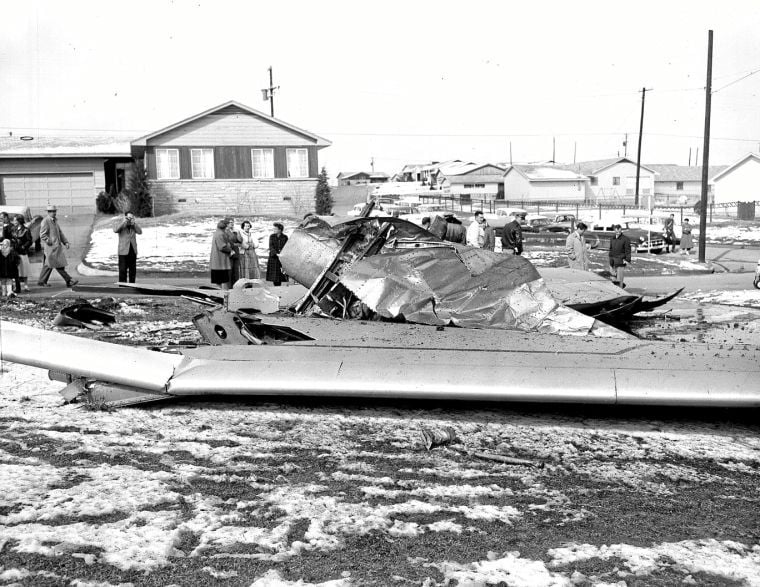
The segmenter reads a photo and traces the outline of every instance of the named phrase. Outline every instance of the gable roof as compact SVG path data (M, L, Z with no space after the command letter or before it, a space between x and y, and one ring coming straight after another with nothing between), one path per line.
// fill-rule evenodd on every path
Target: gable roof
M358 175L365 175L369 178L370 173L363 171L353 171L349 172L342 172L338 173L337 178L338 179L347 179L352 178Z
M702 177L702 166L686 166L671 164L653 164L647 166L658 174L655 178L655 182L672 182L701 181ZM729 166L724 165L708 166L708 178L720 173Z
M747 161L753 159L758 162L760 162L760 156L751 152L746 155L733 164L727 167L712 178L709 182L714 182L720 179L727 174Z
M530 181L587 181L588 177L570 170L565 169L561 166L538 165L516 164L509 167L505 173L505 176L513 170L519 173Z
M260 118L272 124L280 127L313 140L318 148L330 146L332 142L312 133L256 110L234 100L231 100L222 104L173 124L132 141L132 146L147 146L147 141L151 139L204 117L229 107L234 106L252 115Z
M0 137L0 158L18 158L85 157L131 157L131 152L129 140L105 136L87 136L69 137L51 136L47 137L39 136L31 140L22 140L18 137Z
M605 169L621 162L627 162L636 165L636 161L626 157L616 157L607 159L595 160L580 162L573 164L558 165L558 167L574 171L584 175L596 175ZM654 172L654 170L642 164L640 169L646 169L647 171Z

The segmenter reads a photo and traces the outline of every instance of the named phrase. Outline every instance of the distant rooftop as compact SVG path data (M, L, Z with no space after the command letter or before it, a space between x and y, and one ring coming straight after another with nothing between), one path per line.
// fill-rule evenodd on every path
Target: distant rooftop
M658 173L656 181L674 182L691 181L701 181L702 177L702 166L686 166L671 164L651 164L646 166ZM727 165L708 166L708 178L711 179L716 175L727 169Z
M86 136L72 137L50 136L35 136L30 140L22 140L20 136L0 137L0 157L42 157L59 156L86 157L90 156L107 157L131 157L130 141L124 138L101 136Z
M585 175L563 168L563 166L541 165L529 165L515 164L512 167L527 176L530 180L539 181L583 181L587 179Z

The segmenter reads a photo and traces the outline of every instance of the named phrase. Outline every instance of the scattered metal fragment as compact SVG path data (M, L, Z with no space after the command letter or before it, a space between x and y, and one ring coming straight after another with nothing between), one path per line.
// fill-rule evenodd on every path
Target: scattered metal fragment
M57 326L74 326L96 330L100 329L104 326L116 322L115 313L95 307L87 302L82 302L63 308L53 320L53 324Z
M443 428L437 428L431 429L422 427L421 432L426 450L430 451L434 447L449 445L458 441L458 440L455 430L451 427L447 427Z

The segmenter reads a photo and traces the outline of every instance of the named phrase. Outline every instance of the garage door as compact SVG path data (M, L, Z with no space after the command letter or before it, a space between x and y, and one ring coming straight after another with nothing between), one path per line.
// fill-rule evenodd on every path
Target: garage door
M54 203L64 211L73 211L73 208L85 208L89 210L94 208L95 191L94 186L94 178L92 173L82 173L80 174L44 174L22 175L5 175L0 178L0 191L6 204L13 205L28 206L34 214L43 212L48 203Z

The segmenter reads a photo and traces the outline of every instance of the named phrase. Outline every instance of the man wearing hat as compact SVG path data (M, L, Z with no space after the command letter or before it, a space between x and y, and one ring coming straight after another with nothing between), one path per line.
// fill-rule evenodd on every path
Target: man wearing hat
M43 267L38 280L37 286L48 287L48 280L54 268L66 282L68 288L79 282L72 278L65 270L67 262L63 247L69 249L69 243L57 222L57 209L55 205L49 204L47 208L47 216L42 222L40 228L40 239L43 245L44 257Z
M631 263L631 244L629 238L623 234L621 224L614 224L613 226L615 233L610 241L609 258L610 269L613 277L612 282L622 288L625 288L624 277L624 269L627 263Z

